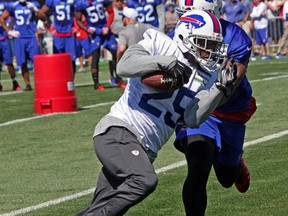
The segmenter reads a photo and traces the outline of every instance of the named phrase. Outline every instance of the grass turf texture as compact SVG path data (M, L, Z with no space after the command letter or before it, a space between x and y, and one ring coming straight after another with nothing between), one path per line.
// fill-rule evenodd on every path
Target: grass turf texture
M82 109L77 113L61 114L35 120L0 127L0 171L0 214L35 205L65 196L80 192L94 187L98 172L101 166L95 155L92 143L92 136L95 125L109 110L111 104L87 109ZM207 189L208 193L208 202L207 215L268 215L286 215L288 208L287 204L288 196L287 180L288 176L287 166L288 136L283 137L245 148L244 158L251 172L251 185L249 191L245 194L240 194L235 187L228 189L222 188L216 179L212 170ZM257 111L247 125L246 142L288 129L287 117L287 89L288 71L286 59L249 63L248 76L252 82L254 95L259 105ZM181 197L182 186L186 173L186 166L158 174L159 181L156 191L142 202L128 211L127 216L138 215L184 215ZM104 92L94 91L90 72L78 73L75 80L77 101L80 108L100 103L115 101L121 96L123 90L117 88L110 88L108 82L109 74L106 63L102 63L101 67L100 80L107 88ZM8 95L0 95L0 124L13 120L35 116L33 104L34 91ZM31 212L25 215L72 215L88 206L93 194L89 194L80 198ZM173 137L159 153L154 165L156 169L184 159L183 155L176 151L172 145ZM1 76L3 80L4 92L11 92L11 83L6 72L2 72ZM287 76L269 81L252 81L270 77L283 76ZM18 74L18 79L22 85L22 78Z

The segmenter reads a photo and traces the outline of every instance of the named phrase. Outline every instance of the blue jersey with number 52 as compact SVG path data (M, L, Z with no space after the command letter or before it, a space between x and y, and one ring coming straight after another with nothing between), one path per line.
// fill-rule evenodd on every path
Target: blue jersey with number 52
M158 5L162 4L162 1L160 0L140 0L142 1L134 0L128 0L127 2L127 6L131 8L135 8L137 10L138 14L138 21L143 23L147 23L157 28L159 28L159 23L158 18L157 9L156 9Z

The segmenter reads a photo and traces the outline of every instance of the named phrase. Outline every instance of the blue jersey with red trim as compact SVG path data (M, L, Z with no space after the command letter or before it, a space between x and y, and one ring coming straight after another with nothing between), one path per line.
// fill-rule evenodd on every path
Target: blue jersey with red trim
M96 28L97 33L101 32L103 27L107 26L107 21L104 8L110 5L110 1L108 0L94 0L90 1L84 0L77 0L75 4L75 9L76 11L80 11L85 15L87 23L87 28L91 27Z
M147 23L157 28L159 28L158 14L156 9L158 5L162 4L162 0L128 0L127 3L127 5L128 7L136 9L138 13L138 21L143 23Z
M14 17L14 30L19 31L20 33L20 38L28 38L35 37L35 34L37 30L36 26L35 13L33 9L29 7L28 6L26 2L25 3L21 3L17 1L17 2L9 4L6 4L6 8L10 15ZM34 1L30 3L33 3L37 8L41 8L38 2Z
M54 22L53 24L57 32L62 33L70 33L74 23L74 0L46 0L45 4L50 8L51 8L53 12Z
M7 35L6 31L1 27L1 24L0 27L0 41L1 39L5 39L5 38ZM2 2L0 4L0 16L1 16L6 7L6 4L8 3Z
M223 19L220 19L221 24L222 28L222 32L224 41L223 41L226 46L226 50L227 52L228 58L233 57L234 62L248 63L251 53L252 43L250 38L242 28L237 25L227 21ZM215 110L225 112L232 112L241 111L247 109L249 106L250 99L252 95L252 89L250 83L245 75L232 97L222 106L220 106Z
M225 45L228 58L234 57L232 62L239 62L243 63L248 62L251 54L252 43L250 38L242 28L235 24L227 21L223 19L220 19L221 27L222 27L223 41ZM223 105L218 107L215 111L230 112L235 112L244 110L248 108L249 106L250 99L252 95L252 89L250 83L245 75L232 97ZM173 39L175 31L171 31L168 36Z

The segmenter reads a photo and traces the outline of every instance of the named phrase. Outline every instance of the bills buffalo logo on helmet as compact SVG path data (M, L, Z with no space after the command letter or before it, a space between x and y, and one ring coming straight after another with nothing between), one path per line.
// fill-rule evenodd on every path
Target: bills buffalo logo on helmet
M187 29L191 24L195 29L203 27L206 23L204 19L201 15L193 14L191 15L182 17L181 16L179 20L182 22L178 22L178 25L182 23L186 23L187 25Z

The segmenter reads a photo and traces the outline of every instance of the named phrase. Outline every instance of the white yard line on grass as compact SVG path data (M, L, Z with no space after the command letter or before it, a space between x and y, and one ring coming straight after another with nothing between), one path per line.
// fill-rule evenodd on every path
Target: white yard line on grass
M278 76L272 77L256 80L252 80L248 81L252 83L255 82L263 81L276 79L288 77L288 75L281 75L283 76ZM0 96L15 94L19 93L23 93L25 91L10 91L8 92L0 92ZM75 87L85 86L92 85L94 84L91 82L90 82L88 83L75 84ZM104 84L108 82L103 82ZM279 61L278 64L280 63ZM276 71L275 73L277 73ZM284 73L286 73L285 71Z
M0 127L3 126L5 126L28 121L41 118L48 117L58 114L64 114L62 113L52 113L54 114L49 114L36 116L27 118L21 119L10 121L4 123L0 123ZM288 75L280 75L282 76L278 76L266 78L254 80L249 81L251 82L251 83L263 81L267 81L275 79L284 78L288 77ZM86 106L81 108L92 108L96 107L103 106L115 103L115 101L111 102L103 103L92 105ZM5 93L0 93L0 96L5 94L9 94L9 92ZM15 93L17 93L16 91Z
M14 211L8 213L2 214L0 216L15 216L17 215L26 213L40 209L50 206L55 205L71 200L79 198L83 196L88 195L93 193L95 188L92 188L78 193L67 196L62 197L57 199L48 201L37 205L24 208ZM288 135L288 130L286 130L281 132L273 134L254 140L245 143L244 146L245 147L265 142L274 139L287 135ZM186 161L184 160L183 160L158 169L156 171L157 174L171 170L182 166L186 165Z
M6 126L14 124L28 121L38 119L52 116L60 114L71 114L71 112L61 112L62 113L58 113L46 114L40 115L26 118L14 120L3 123L0 123L0 127L2 126ZM113 104L117 101L113 101L111 102L101 103L93 105L92 105L81 107L81 109L87 109L97 107L109 105ZM78 113L76 112L72 112L73 113Z
M271 77L260 79L248 81L251 83L259 82L263 81L267 81L281 78L285 78L288 77L288 75L283 75L279 76Z

